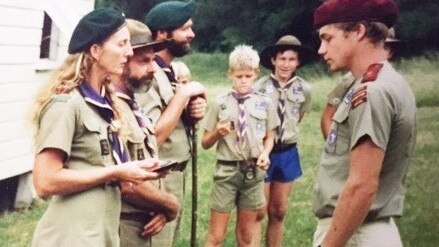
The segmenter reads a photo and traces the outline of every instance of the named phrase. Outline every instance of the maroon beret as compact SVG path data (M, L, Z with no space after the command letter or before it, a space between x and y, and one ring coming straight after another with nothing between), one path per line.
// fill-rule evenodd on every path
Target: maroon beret
M398 8L396 3L391 0L327 0L314 11L314 26L318 28L331 23L366 21L375 21L383 23L389 28L394 25L398 16Z

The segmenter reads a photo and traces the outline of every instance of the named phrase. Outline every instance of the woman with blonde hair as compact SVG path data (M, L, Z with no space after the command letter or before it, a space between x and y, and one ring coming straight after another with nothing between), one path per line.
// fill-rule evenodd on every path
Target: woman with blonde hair
M156 167L154 162L145 160L128 162L128 154L124 144L124 138L129 132L124 122L123 112L119 110L114 92L110 86L109 79L111 75L122 75L128 58L132 53L129 33L125 25L125 18L119 11L109 8L92 11L83 17L74 30L68 49L70 55L48 83L40 89L35 100L31 118L35 131L34 139L35 143L34 183L37 193L43 197L52 196L48 209L40 220L35 230L32 246L119 246L119 237L118 233L121 202L118 180L138 184L150 179L158 178L158 174L148 171Z

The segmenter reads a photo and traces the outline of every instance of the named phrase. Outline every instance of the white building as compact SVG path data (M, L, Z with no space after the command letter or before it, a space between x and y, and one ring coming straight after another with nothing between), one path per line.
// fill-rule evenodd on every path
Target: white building
M9 179L24 174L20 179L19 191L25 192L23 196L29 195L29 173L32 169L33 163L33 155L31 151L31 133L25 128L25 117L28 111L30 100L33 96L42 79L47 77L46 73L40 72L51 70L61 63L67 54L68 42L75 26L82 16L94 9L94 0L0 0L0 143L0 202L4 199L2 193L10 184ZM22 200L22 196L18 195L16 200Z

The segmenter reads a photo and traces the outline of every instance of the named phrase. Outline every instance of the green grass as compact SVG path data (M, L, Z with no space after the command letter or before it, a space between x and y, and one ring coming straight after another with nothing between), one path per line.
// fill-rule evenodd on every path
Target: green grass
M411 247L420 246L436 246L439 241L439 178L439 167L436 163L439 159L439 143L436 138L439 134L439 85L435 79L439 77L439 60L436 55L429 59L424 57L398 61L396 65L409 80L417 98L418 110L418 130L417 143L407 180L407 195L405 205L404 216L397 221L405 246ZM300 74L312 84L312 94L313 100L311 112L306 115L302 123L299 147L304 175L295 183L293 193L289 201L288 215L285 220L286 228L284 246L311 246L312 236L316 223L311 211L312 189L323 145L323 139L320 133L319 122L321 111L325 105L326 95L339 79L340 75L327 76L320 65L303 67ZM20 212L8 213L0 217L0 246L28 246L31 240L34 227L47 206L46 202L38 201L32 209ZM209 99L213 99L218 93L230 87L226 74L227 66L227 55L221 54L192 54L183 60L190 65L195 80L205 83L208 90ZM215 148L205 151L200 146L198 163L199 183L198 190L199 194L198 213L198 242L200 247L204 241L209 221L209 211L208 204L212 182L212 174L215 162ZM187 181L182 230L177 246L185 247L189 245L190 237L191 181L189 172ZM224 246L235 246L234 229L234 217L232 217Z

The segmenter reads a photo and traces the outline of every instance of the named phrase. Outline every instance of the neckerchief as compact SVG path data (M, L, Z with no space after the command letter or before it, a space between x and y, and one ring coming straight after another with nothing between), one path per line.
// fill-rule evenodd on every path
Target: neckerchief
M139 126L145 134L144 144L151 156L152 157L156 157L156 152L153 147L151 140L150 134L147 128L147 121L149 121L146 116L143 110L139 107L137 103L134 99L134 95L131 93L126 94L128 93L123 92L120 88L116 87L116 96L125 101L130 107L136 119Z
M240 151L243 152L246 147L247 143L246 119L245 108L244 102L252 96L253 92L251 92L247 94L241 95L243 94L239 94L235 91L232 91L232 95L238 102L238 109L239 109L238 113L237 134L237 146Z
M289 80L288 80L284 86L285 87L281 87L280 83L275 79L273 73L271 76L273 83L274 87L279 91L279 99L277 111L280 120L280 124L278 128L277 129L277 133L276 144L282 144L282 139L285 129L285 108L286 94L288 90L292 85L295 78L294 74Z
M116 161L117 165L128 161L128 159L120 139L117 132L110 127L116 128L114 120L114 114L113 110L111 106L111 100L105 91L105 87L103 85L99 95L87 82L83 82L78 88L85 101L90 104L97 109L99 114L106 122L110 124L107 130L108 132L108 138L110 142L112 149L113 157Z

